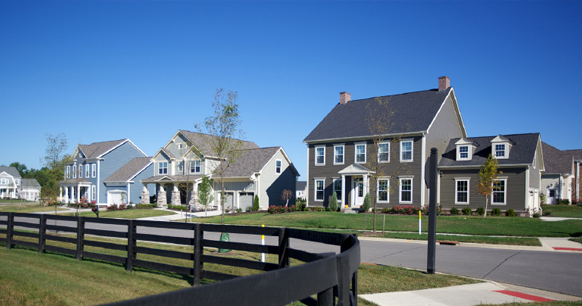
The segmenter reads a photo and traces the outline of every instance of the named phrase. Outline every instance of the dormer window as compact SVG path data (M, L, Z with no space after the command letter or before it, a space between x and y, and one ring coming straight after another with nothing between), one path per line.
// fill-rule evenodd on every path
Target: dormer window
M495 157L500 158L505 158L506 156L506 145L504 144L496 144L495 147Z
M456 147L456 160L459 161L465 161L472 160L472 156L474 152L475 145L473 142L469 141L466 139L461 139L455 143Z

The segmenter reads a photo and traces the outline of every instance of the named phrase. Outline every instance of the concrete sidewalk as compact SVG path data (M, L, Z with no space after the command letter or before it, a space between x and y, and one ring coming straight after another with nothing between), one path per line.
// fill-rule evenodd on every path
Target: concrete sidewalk
M174 212L176 213L172 215L157 216L153 217L139 218L138 220L162 221L169 221L178 220L186 218L198 218L208 216L208 217L220 215L222 211L214 210L206 212L202 211L203 212L179 212L162 208L153 208L156 210L162 210Z
M531 302L560 301L580 301L582 298L575 297L529 288L487 281L482 283L440 288L398 292L370 294L358 295L360 297L377 304L381 306L427 305L446 306L470 306L484 304L500 304L516 302L522 303Z

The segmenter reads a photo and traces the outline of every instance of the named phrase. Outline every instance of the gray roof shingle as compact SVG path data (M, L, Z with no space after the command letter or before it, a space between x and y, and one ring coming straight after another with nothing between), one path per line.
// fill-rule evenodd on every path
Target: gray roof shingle
M496 136L489 136L485 137L477 137L465 138L469 141L474 142L477 146L471 160L465 161L456 161L456 143L460 138L451 139L439 163L439 167L460 166L482 166L487 160L488 156L492 153L491 142ZM507 159L498 159L498 165L532 164L540 135L539 133L524 134L502 135L502 136L514 143L511 148Z
M0 166L0 173L5 172L10 175L14 177L15 178L21 178L21 177L17 169L14 167Z
M226 170L225 177L249 177L256 172L260 171L281 147L270 147L266 148L259 148L242 150L240 158Z
M544 156L545 173L550 174L559 174L570 173L572 170L572 155L558 149L542 141L543 158Z
M26 188L42 188L36 179L22 179L21 182L21 187Z
M135 176L136 174L150 163L151 163L151 157L137 157L139 158L134 158L111 175L103 181L106 182L125 182Z
M450 87L445 90L438 91L437 89L416 92L350 101L345 104L337 104L330 112L304 140L306 142L344 138L368 137L374 135L366 123L372 114L381 111L386 111L386 108L394 114L389 117L390 125L386 134L390 134L414 132L427 131L429 127L452 88ZM379 105L378 100L388 101L386 107Z
M100 156L123 142L129 139L122 139L120 140L110 141L91 143L93 144L85 145L79 144L78 147L82 151L86 158L96 158L100 157Z
M194 132L183 130L179 130L190 142L204 154L212 156L212 150L210 142L217 137L206 134ZM253 142L241 140L242 142L242 149L253 149L260 147Z

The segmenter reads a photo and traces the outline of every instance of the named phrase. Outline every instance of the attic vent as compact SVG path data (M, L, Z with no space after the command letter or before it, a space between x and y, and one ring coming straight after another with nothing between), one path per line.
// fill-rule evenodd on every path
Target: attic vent
M340 92L340 104L345 104L350 101L351 101L351 94L347 92Z

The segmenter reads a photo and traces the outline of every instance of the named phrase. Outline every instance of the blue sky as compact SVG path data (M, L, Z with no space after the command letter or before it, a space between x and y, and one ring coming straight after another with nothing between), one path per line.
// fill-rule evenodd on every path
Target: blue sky
M17 161L31 168L40 168L46 145L46 134L66 133L70 154L77 144L129 138L147 154L152 155L170 139L178 129L195 130L194 125L212 114L211 102L217 88L237 91L246 138L263 147L282 145L305 180L306 170L306 146L302 141L339 100L339 92L348 91L357 99L437 88L439 76L448 75L456 93L468 136L540 132L544 141L560 149L582 149L581 101L578 90L582 81L582 1L130 1L54 1L0 0L0 102L2 118L2 145L0 165Z

